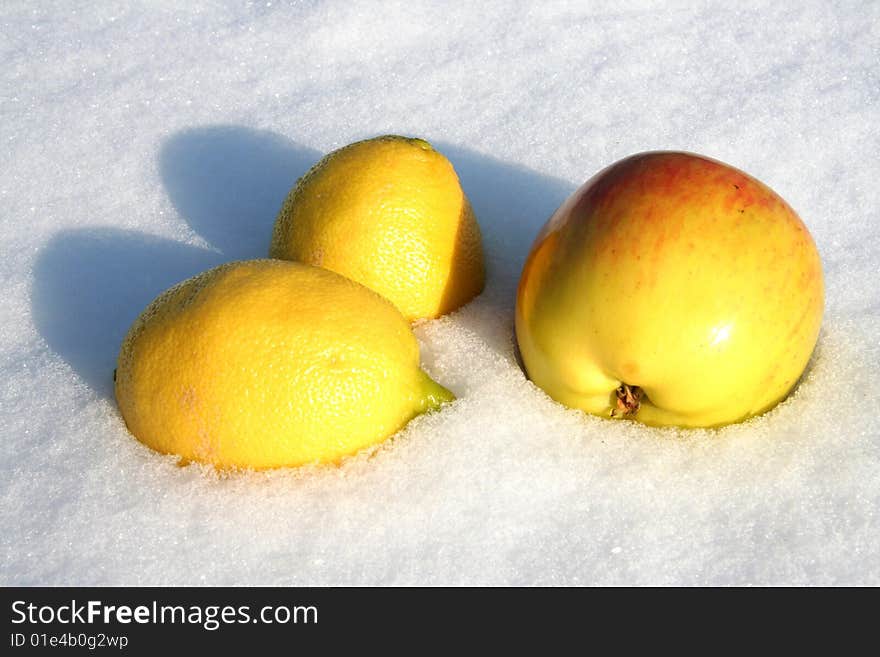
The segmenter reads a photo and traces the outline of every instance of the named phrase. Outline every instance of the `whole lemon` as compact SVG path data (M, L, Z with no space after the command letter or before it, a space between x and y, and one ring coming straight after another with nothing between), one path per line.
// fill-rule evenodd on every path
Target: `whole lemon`
M256 260L225 264L176 285L152 302L130 328L119 354L115 390L121 413L134 436L153 449L222 468L235 467L260 469L317 462L333 462L389 437L415 416L454 398L419 369L419 346L406 320L390 302L355 282L324 269L278 260Z
M270 257L294 260L330 269L367 286L393 302L409 320L437 317L462 306L483 290L485 275L479 226L452 164L425 140L395 136L383 136L351 144L326 156L298 181L289 194L277 218L269 252Z

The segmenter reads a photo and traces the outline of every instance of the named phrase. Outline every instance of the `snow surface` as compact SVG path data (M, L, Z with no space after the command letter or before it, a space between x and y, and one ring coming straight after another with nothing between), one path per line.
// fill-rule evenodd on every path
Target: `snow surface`
M0 6L0 188L2 304L0 308L0 431L2 584L880 584L880 400L873 380L880 364L880 250L880 2L594 3L184 3L5 2ZM426 369L461 398L442 412L415 420L383 449L338 467L220 476L155 454L128 435L112 397L111 375L121 337L142 308L165 287L216 264L266 253L272 221L290 184L323 154L354 140L390 132L424 136L451 158L479 216L490 270L486 293L458 313L418 327ZM826 272L827 308L817 354L796 393L768 415L718 431L659 430L589 417L556 404L526 380L513 360L512 297L525 253L538 228L569 193L600 168L628 154L649 149L687 149L730 162L768 183L797 209L817 240Z

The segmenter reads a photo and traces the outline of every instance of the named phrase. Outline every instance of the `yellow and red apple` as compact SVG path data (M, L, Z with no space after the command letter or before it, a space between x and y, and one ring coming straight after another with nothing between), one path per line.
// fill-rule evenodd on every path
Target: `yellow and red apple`
M761 182L730 166L703 156L680 152L652 152L633 155L606 168L578 189L553 215L538 235L524 266L517 295L516 336L527 375L559 403L605 417L628 417L654 426L717 426L740 421L770 409L789 393L806 367L818 337L824 302L822 267L816 246L804 223L784 200Z

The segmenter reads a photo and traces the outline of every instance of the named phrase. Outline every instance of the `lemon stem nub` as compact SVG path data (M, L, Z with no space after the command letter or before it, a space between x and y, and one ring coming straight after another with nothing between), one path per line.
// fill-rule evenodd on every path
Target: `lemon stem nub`
M419 413L430 412L438 409L442 404L454 401L455 397L453 393L432 379L426 373L422 372L423 381L422 396L419 403Z

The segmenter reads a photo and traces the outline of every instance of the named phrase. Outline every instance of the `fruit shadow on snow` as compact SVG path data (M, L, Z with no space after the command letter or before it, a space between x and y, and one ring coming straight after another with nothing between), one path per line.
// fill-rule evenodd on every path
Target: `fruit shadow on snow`
M146 305L165 289L200 272L228 261L266 256L274 217L291 185L321 155L274 133L233 126L211 126L177 132L164 143L158 155L163 184L178 214L214 248L201 248L146 233L106 226L64 230L55 234L37 256L32 291L32 312L36 326L49 345L72 366L81 378L100 395L113 398L113 372L121 342L129 327Z
M487 273L485 290L475 301L456 313L456 322L476 335L495 352L504 358L516 361L521 367L515 347L514 324L515 293L526 256L539 230L564 200L576 189L577 185L565 180L541 174L518 165L504 162L459 146L439 142L434 144L454 165L481 229Z
M200 272L228 261L266 257L274 219L290 187L324 154L298 144L277 133L227 125L191 128L174 134L162 145L158 157L163 184L181 219L214 248L204 249L150 234L107 226L62 230L54 235L36 257L31 299L34 322L51 349L60 355L97 394L112 399L115 361L125 332L144 307L165 289ZM509 315L509 326L487 331L485 323L471 313L459 313L458 320L500 350L508 351L497 335L512 336L513 295L524 258L538 229L576 186L454 145L439 143L435 146L452 161L475 211L482 232L487 268L487 285L478 302L496 317Z

